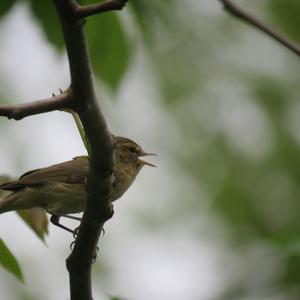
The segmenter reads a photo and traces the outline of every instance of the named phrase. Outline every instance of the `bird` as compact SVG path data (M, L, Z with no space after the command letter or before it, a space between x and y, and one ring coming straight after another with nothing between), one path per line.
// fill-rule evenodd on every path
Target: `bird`
M9 194L0 200L0 214L16 210L30 209L38 207L43 209L51 215L50 219L52 223L69 231L74 232L59 223L59 218L63 216L78 220L81 218L69 216L71 214L83 212L86 206L87 195L86 190L87 177L89 172L90 166L88 156L78 156L70 160L47 167L33 170L25 173L19 179L5 183L0 185L0 189L10 192ZM155 167L156 166L139 158L151 155L157 155L153 153L147 153L135 142L129 138L117 136L113 136L115 148L115 163L113 171L113 177L112 188L110 198L112 202L120 198L129 188L144 165Z

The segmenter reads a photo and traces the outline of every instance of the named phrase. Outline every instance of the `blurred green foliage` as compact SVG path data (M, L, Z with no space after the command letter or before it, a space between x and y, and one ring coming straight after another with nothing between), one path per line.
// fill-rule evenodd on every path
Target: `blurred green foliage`
M101 17L97 16L91 18L87 21L86 28L91 56L92 64L94 68L96 75L112 88L112 90L116 90L118 87L128 67L132 51L130 49L128 38L126 32L121 24L119 17L114 13L101 15Z
M189 28L189 24L182 13L180 6L176 0L161 1L155 0L150 2L141 0L133 0L131 2L134 13L135 19L139 28L148 51L152 59L151 63L156 73L158 85L164 95L163 99L171 105L178 99L182 97L188 98L195 87L201 85L201 80L199 80L199 66L203 58L195 56L195 51L199 51L201 47L196 40L199 33L192 28ZM188 17L188 9L185 16Z
M43 242L45 242L45 238L48 233L48 218L46 213L44 210L37 208L32 208L34 209L27 210L23 210L17 211L18 214L21 218L33 231Z
M276 286L285 291L300 285L298 272L300 268L299 249L295 252L289 251L300 243L300 159L299 144L289 131L287 112L294 103L294 99L299 95L299 72L291 70L287 78L280 78L276 75L263 75L261 70L253 68L241 72L238 68L245 68L242 61L237 65L227 63L228 55L224 50L237 36L237 28L241 27L237 20L231 19L231 23L235 24L234 35L230 30L230 25L213 18L196 21L197 17L185 7L185 12L169 2L166 9L162 3L156 14L157 2L133 1L140 26L147 39L148 50L152 55L152 62L162 91L165 104L184 134L181 143L189 151L180 148L175 152L183 170L196 181L204 185L210 193L212 205L211 212L221 218L229 225L233 237L240 244L248 245L262 240L279 249L286 266ZM269 154L262 159L256 160L250 159L232 146L223 130L217 130L219 118L214 89L222 89L222 85L218 85L220 74L229 78L236 77L232 82L233 88L242 85L249 91L254 106L260 107L263 114L270 124L270 133L274 142ZM284 32L295 41L299 41L300 33L300 1L271 0L267 2L265 17L270 16L278 26L275 30ZM224 299L240 299L248 293L240 286L235 298L224 295ZM212 113L207 117L201 111L201 107L211 106ZM215 29L215 34L207 28L207 24ZM206 25L207 33L200 27ZM207 122L198 120L203 116ZM228 99L224 90L224 101ZM243 53L234 52L236 57ZM202 201L195 195L195 201ZM256 52L257 60L262 59ZM224 13L224 18L230 17ZM188 18L193 21L187 22Z
M49 43L56 47L58 50L62 50L64 48L64 44L63 37L58 17L52 1L29 0L33 15L38 21Z
M121 81L127 70L132 52L132 47L130 47L129 37L119 17L119 14L114 12L101 15L101 17L95 16L87 19L86 29L88 40L88 44L90 51L92 63L96 75L108 85L113 91L117 90ZM86 5L96 3L92 0L82 0L78 2L82 5Z
M92 62L96 75L114 91L118 89L120 83L127 69L132 51L130 49L130 45L126 31L119 18L115 13L107 14L100 16L95 16L88 19L86 28L90 53ZM29 2L33 15L41 26L41 28L50 44L60 51L64 48L64 44L63 37L58 18L52 1L29 0ZM6 14L15 2L13 1L2 1L0 8L0 17ZM92 1L81 1L82 4L95 3Z
M117 297L111 297L110 300L123 300L121 298Z
M0 17L4 16L10 9L15 3L17 1L9 0L3 0L2 2L1 0L0 13Z
M268 0L267 11L276 24L278 24L278 30L283 31L289 35L293 39L298 42L300 42L300 31L299 33L300 21L299 15L300 7L300 2L295 0ZM282 28L284 30L279 30Z
M2 266L4 268L11 273L18 279L22 282L24 281L21 269L15 257L6 245L2 239L0 239L0 263Z

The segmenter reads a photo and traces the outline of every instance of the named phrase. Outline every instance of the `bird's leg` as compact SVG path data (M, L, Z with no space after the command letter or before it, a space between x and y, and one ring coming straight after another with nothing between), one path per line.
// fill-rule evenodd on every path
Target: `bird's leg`
M74 220L80 221L83 219L81 217L77 217L69 215L61 214L57 216L62 217L68 218Z
M58 216L68 218L70 219L80 221L82 220L82 218L69 215L65 215L63 214ZM76 227L73 231L73 235L76 236L78 232L79 228L80 227ZM105 230L106 229L102 228L102 233L104 237L105 234Z
M60 215L52 215L50 218L51 223L58 227L59 227L73 234L73 236L76 240L77 233L78 235L79 226L77 227L73 230L63 225L59 222L60 218L63 217L78 221L80 221L81 223L82 218L69 215L65 215L64 214ZM104 237L105 234L105 230L106 229L102 228L102 233Z
M62 214L58 216L57 217L61 218L59 217L63 217L67 218L81 222L82 218L81 217L77 217L69 215ZM71 231L67 230L73 234L74 239L76 239L78 233L79 227L79 226L77 227L73 230L70 229L70 230Z
M50 218L51 223L58 227L59 227L73 234L74 234L74 230L71 229L61 224L59 221L61 217L62 216L56 215L52 215Z

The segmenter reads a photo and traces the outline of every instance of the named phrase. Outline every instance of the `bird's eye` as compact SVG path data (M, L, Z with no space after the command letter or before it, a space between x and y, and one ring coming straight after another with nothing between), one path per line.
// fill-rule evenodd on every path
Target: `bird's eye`
M137 150L135 147L130 147L129 150L132 154L136 154Z

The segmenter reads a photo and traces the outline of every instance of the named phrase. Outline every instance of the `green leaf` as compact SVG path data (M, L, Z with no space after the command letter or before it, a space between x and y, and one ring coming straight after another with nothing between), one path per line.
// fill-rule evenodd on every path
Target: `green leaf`
M117 89L129 63L130 53L129 45L126 34L121 25L120 21L115 13L108 13L101 15L92 17L87 20L86 28L91 56L92 64L96 74L108 85L113 89Z
M51 1L30 0L32 11L35 17L38 19L48 41L59 50L62 50L64 46L64 43L61 29L58 17L54 5Z
M3 267L5 269L16 277L22 282L24 282L24 281L21 269L15 257L7 247L2 239L0 239L0 263Z
M4 16L11 8L15 3L15 1L13 0L1 0L0 11L0 18Z
M21 210L17 211L18 214L22 219L34 232L44 243L45 237L48 233L48 219L46 214L44 210L40 208L31 208L33 209L25 210Z

